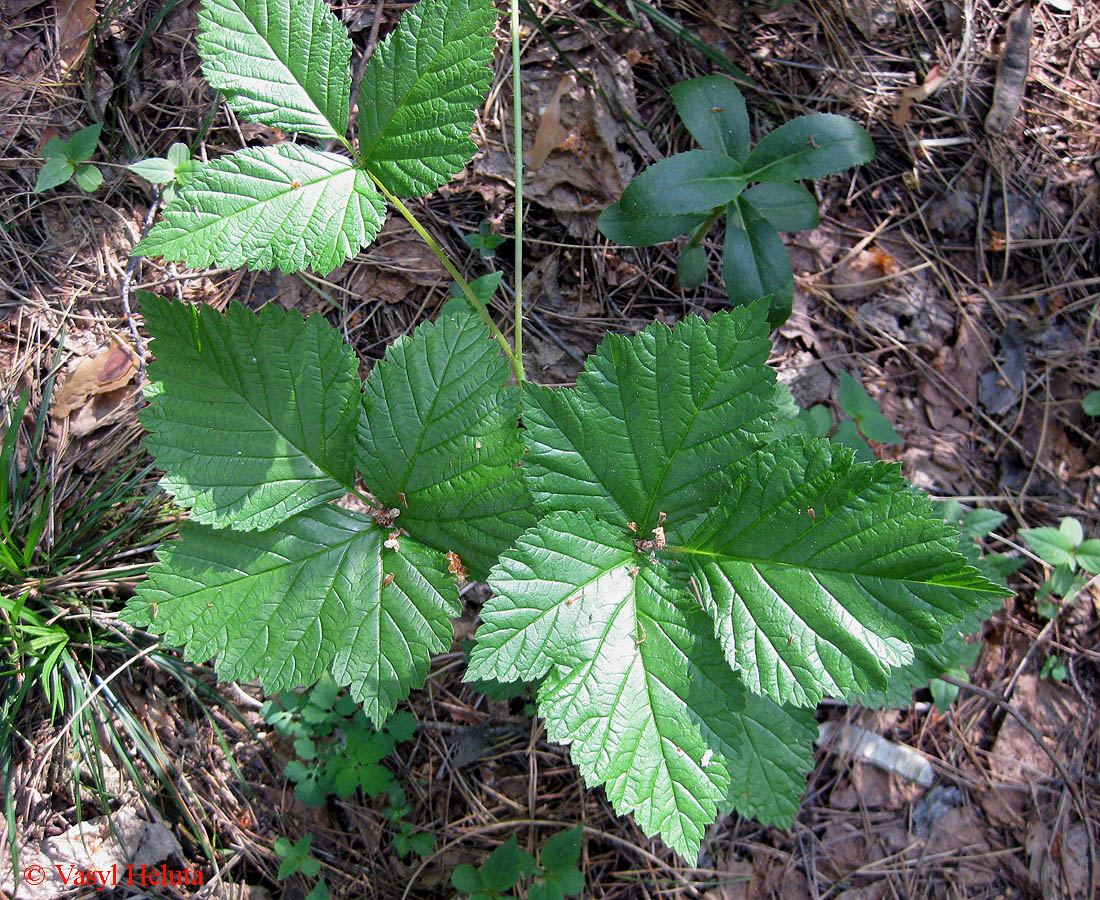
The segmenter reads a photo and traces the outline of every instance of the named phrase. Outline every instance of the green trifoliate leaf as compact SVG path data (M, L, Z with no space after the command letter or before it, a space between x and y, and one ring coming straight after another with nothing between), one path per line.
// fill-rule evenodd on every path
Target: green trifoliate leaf
M197 267L212 265L266 269L277 267L286 274L306 267L325 275L374 239L385 218L385 203L366 173L344 157L293 144L246 149L203 166L179 192L176 201L164 211L164 218L133 251L138 256L161 256Z
M619 201L620 209L628 216L674 216L686 213L700 213L709 211L733 199L744 190L746 182L741 176L741 164L725 154L704 150L691 150L662 160L647 168L629 184Z
M742 163L748 155L750 143L750 125L744 98L732 81L722 76L713 75L673 84L669 90L680 118L702 149L724 154Z
M1073 553L1076 543L1063 530L1045 526L1037 528L1020 530L1020 534L1024 539L1043 560L1053 566L1068 566L1072 570L1076 565Z
M833 174L866 162L873 158L874 150L872 140L864 128L847 117L831 114L814 114L795 118L785 123L762 139L744 161L744 171L747 178L752 181L785 182Z
M370 490L389 507L401 511L397 523L419 540L439 550L456 552L475 579L483 580L497 558L521 532L534 523L529 496L518 467L523 450L518 427L520 412L518 389L508 384L512 369L480 319L463 300L452 300L444 307L437 322L420 324L411 338L397 340L369 375L364 396L365 415L359 431L359 466Z
M793 302L793 275L788 253L776 230L756 208L744 198L740 197L728 205L723 265L723 273L728 296L732 305L748 304L764 296L770 297L769 322L774 326L781 325L790 315Z
M714 475L769 438L774 418L774 374L764 365L768 351L764 303L715 314L708 323L693 315L671 328L657 322L632 338L608 335L577 378L577 388L553 390L532 385L525 387L524 439L532 452L524 459L524 474L540 509L584 509L621 526L634 522L640 539L650 539L652 529L662 524L671 541L679 528L710 504Z
M676 215L632 214L626 213L618 202L604 209L597 221L597 226L601 233L610 240L620 245L638 247L649 246L667 241L694 230L707 220L706 213L692 213Z
M965 536L972 538L979 538L988 535L1005 522L1008 516L994 510L983 508L976 508L966 513L962 520L961 527Z
M957 551L958 532L934 515L928 499L907 485L895 465L853 463L850 452L831 443L793 438L781 445L772 443L729 471L730 482L723 501L701 523L682 548L730 665L741 673L747 686L779 703L813 707L823 696L885 688L890 668L913 661L913 647L942 641L944 629L1008 592L980 575Z
M618 813L631 813L646 834L657 835L688 859L695 859L705 827L714 821L727 798L729 782L727 750L739 740L730 710L738 709L743 686L724 661L705 614L691 598L671 583L666 567L637 553L629 534L582 513L553 513L521 537L516 550L505 554L489 581L497 595L482 609L483 621L467 677L510 679L516 671L546 675L537 700L551 740L570 745L571 756L589 784L602 784Z
M217 527L265 529L299 512L346 494L354 483L353 449L355 428L359 415L357 363L354 354L320 315L304 321L298 313L270 304L258 316L234 302L224 318L210 307L195 308L143 293L140 300L157 359L150 366L146 394L151 404L140 416L149 433L145 444L165 473L161 486L191 510L192 519Z
M1078 520L1072 517L1065 517L1060 522L1059 529L1070 541L1074 547L1080 544L1084 537L1083 527Z
M422 196L445 184L464 167L477 149L470 136L477 112L490 83L496 13L492 0L422 0L403 14L397 29L378 46L368 63L359 90L359 148L368 168L390 191L402 197Z
M1083 541L1076 549L1074 553L1075 558L1082 568L1091 573L1096 573L1100 572L1100 539L1091 538Z
M819 223L819 212L817 203L812 194L803 186L793 183L771 183L765 182L747 189L742 197L766 218L777 231L791 232L815 228Z
M440 555L403 536L395 542L371 518L326 505L307 511L265 532L217 531L185 521L180 539L164 545L152 570L124 615L127 620L163 634L168 641L186 646L187 657L196 661L215 657L222 679L260 680L269 692L315 682L327 672L341 685L348 685L370 719L379 727L410 690L424 683L431 654L446 650L452 635L450 619L460 614L456 585Z
M199 21L198 47L207 81L225 95L230 106L248 120L321 139L343 140L347 129L350 95L350 69L351 43L344 27L335 17L326 0L203 0Z

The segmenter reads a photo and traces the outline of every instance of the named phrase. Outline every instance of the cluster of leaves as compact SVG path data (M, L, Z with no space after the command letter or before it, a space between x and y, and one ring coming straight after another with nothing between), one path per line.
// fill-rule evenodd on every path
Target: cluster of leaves
M206 79L242 118L318 141L335 141L349 150L350 157L294 143L243 149L191 171L182 179L178 167L172 169L177 188L164 211L164 218L134 250L137 255L163 256L195 266L216 265L296 271L306 267L325 275L374 239L386 218L383 193L411 198L432 192L460 171L476 149L470 137L476 109L489 85L496 14L491 0L423 0L406 14L369 60L358 88L358 150L347 137L351 91L351 38L324 0L203 0L198 45ZM161 167L142 176L165 177L168 167Z
M495 256L496 248L505 242L505 238L493 232L491 223L487 220L483 220L480 224L477 232L464 235L462 240L472 249L477 250L483 259L489 260Z
M899 444L902 440L875 402L856 379L845 371L840 375L837 402L845 417L841 418L835 429L832 414L828 408L822 405L815 405L797 413L797 421L802 431L810 437L819 438L830 437L838 443L852 449L858 461L872 462L877 458L867 441L874 441L881 444Z
M789 257L778 231L800 231L818 226L817 200L797 181L836 173L871 160L874 146L864 128L844 116L817 113L791 119L751 146L749 119L744 98L731 79L714 75L678 83L669 89L679 116L700 148L672 156L651 166L634 179L617 202L602 213L597 226L611 241L630 246L648 246L689 234L690 240L680 253L679 280L686 289L698 287L706 278L707 260L701 241L719 218L726 216L723 273L727 294L732 304L745 304L770 294L769 321L777 326L789 317L793 300L793 275Z
M186 144L178 142L171 145L164 158L149 158L130 165L127 168L153 184L163 186L162 199L165 204L172 204L176 202L179 189L189 185L193 177L201 168L200 164L191 158L191 152Z
M538 862L531 853L519 847L514 835L493 851L479 868L466 864L459 865L452 873L451 880L454 887L472 900L514 900L515 896L512 892L523 880L528 879L526 895L530 900L557 900L580 895L584 887L583 875L578 868L583 830L579 825L553 836L541 849Z
M456 559L492 586L467 678L541 682L537 704L552 739L565 743L590 784L604 784L614 805L687 856L695 856L706 824L731 807L770 822L790 822L812 761L813 707L821 698L887 689L890 671L1005 594L958 554L959 538L891 465L858 463L837 444L784 434L774 375L767 367L767 301L669 327L657 323L630 339L609 334L571 389L524 388L523 403L485 326L457 300L391 348L360 389L353 356L324 321L269 306L258 316L232 305L226 317L145 295L142 305L158 357L150 370L147 444L166 473L162 483L193 512L129 606L127 619L162 632L197 658L217 657L225 678L260 678L269 689L316 681L327 670L350 688L376 725L425 677L429 655L447 648L457 605ZM357 468L377 504L375 516L345 511L326 502L355 489ZM211 426L210 397L218 398L218 428Z
M394 784L393 774L380 762L400 743L410 739L415 731L415 723L411 714L404 712L395 713L377 730L370 725L358 704L338 687L328 674L310 688L299 693L283 692L265 703L262 712L264 719L279 735L292 739L296 758L287 764L285 774L295 785L295 795L306 806L320 806L333 794L345 799L358 789L371 798L387 793Z
M815 705L825 696L853 698L889 690L891 673L913 663L1007 593L959 554L959 536L891 464L855 461L849 448L799 434L796 408L767 366L769 322L785 316L782 290L772 296L627 337L608 334L569 390L510 384L511 369L484 322L459 300L391 346L361 384L355 355L324 320L268 306L258 316L234 304L224 315L141 294L154 352L143 422L166 489L191 513L124 614L200 659L217 658L220 674L282 690L332 675L378 728L451 642L460 578L487 580L492 590L468 665L467 680L537 683L537 707L551 738L566 745L590 785L603 785L614 807L689 859L697 856L705 827L729 809L783 826L793 820L811 763ZM199 264L333 268L381 225L382 198L428 192L458 171L471 150L468 134L492 52L490 0L420 0L369 61L359 94L359 148L353 160L295 144L243 150L198 169L139 250ZM747 120L724 82L681 90L678 106L714 168L642 175L609 220L628 230L651 220L697 227L728 209L727 248L739 255L738 221L750 246L775 235L765 215L808 216L803 189L790 181L838 170L870 154L865 133L837 116L794 120L748 149ZM303 135L342 142L349 97L346 36L322 0L204 0L200 46L207 76L241 115ZM711 201L690 213L644 208L652 195L665 204L682 194ZM500 275L472 284L466 296L485 301ZM859 428L875 428L870 411L853 405Z
M37 194L59 186L72 179L84 191L91 194L103 184L104 176L98 167L88 162L96 151L103 123L97 123L77 131L67 140L56 138L49 140L41 151L46 162L39 171L34 190Z
M311 853L312 834L308 833L295 842L282 835L276 838L273 849L282 860L276 876L281 881L298 874L310 879L316 878L320 873L321 863ZM329 900L330 894L325 880L322 876L306 896L304 900Z
M1055 618L1061 606L1058 597L1064 602L1071 602L1088 580L1088 575L1100 574L1100 539L1093 538L1085 539L1082 525L1075 517L1065 517L1057 528L1047 526L1022 530L1021 535L1041 559L1052 567L1052 572L1043 582L1037 594L1038 612L1046 618Z

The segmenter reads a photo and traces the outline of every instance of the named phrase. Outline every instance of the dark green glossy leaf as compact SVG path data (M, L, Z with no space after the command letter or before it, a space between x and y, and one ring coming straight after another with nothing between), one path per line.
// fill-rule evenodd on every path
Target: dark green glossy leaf
M807 189L796 183L771 183L765 182L747 189L742 197L754 206L772 225L778 231L791 232L816 228L820 221L817 202Z
M787 250L775 229L759 211L742 197L727 206L727 221L723 265L723 273L728 296L732 305L745 305L766 296L770 298L769 321L773 327L779 327L789 317L793 303L793 275Z
M646 169L631 182L620 199L619 206L625 214L632 217L653 216L674 216L683 214L708 212L732 200L744 190L746 183L741 176L741 164L723 153L704 150L691 150L662 160Z
M785 182L833 174L866 162L873 158L874 150L871 138L863 127L847 117L830 114L813 114L792 119L764 137L755 147L744 162L744 174L752 181Z
M668 89L682 121L703 150L723 153L741 162L748 156L750 144L749 120L743 95L731 80L718 74L676 83Z

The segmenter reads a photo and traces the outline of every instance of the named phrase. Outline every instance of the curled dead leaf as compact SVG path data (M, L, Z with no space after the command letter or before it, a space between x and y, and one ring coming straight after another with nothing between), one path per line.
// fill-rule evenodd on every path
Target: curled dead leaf
M527 156L528 169L536 170L542 166L551 152L562 144L570 135L570 131L561 124L561 97L576 85L572 76L568 74L562 77L542 114L532 147Z
M130 345L116 338L117 345L94 356L86 357L80 361L54 395L52 411L53 418L63 419L87 403L90 398L111 392L127 384L138 370L139 359Z

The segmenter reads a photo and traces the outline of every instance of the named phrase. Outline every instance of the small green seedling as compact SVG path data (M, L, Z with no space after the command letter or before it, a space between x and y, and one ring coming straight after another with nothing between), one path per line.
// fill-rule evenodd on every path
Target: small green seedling
M56 138L49 140L41 152L46 161L39 172L34 191L40 193L63 184L72 178L81 189L90 194L102 185L105 177L97 166L87 163L94 153L101 133L102 123L96 123L77 132L67 140Z
M155 185L163 185L162 200L166 205L175 202L178 188L187 186L202 165L197 161L192 159L189 147L185 143L177 142L172 145L164 158L149 158L127 166L129 170Z
M577 867L581 848L582 828L578 826L552 837L540 851L540 865L529 852L519 847L515 835L495 850L478 869L468 864L459 865L452 874L452 885L473 900L504 900L515 897L512 892L525 877L533 879L526 892L530 900L562 900L566 897L579 896L584 886L584 877Z
M1100 416L1100 390L1095 390L1087 393L1082 399L1082 408L1087 415L1094 416Z
M871 138L859 124L843 116L828 114L806 115L790 120L751 146L749 119L744 98L731 80L714 75L678 83L669 89L679 116L701 148L674 155L648 168L632 181L618 202L606 209L599 218L598 229L611 240L627 246L650 246L687 234L691 236L681 255L677 274L683 288L699 287L706 275L706 256L700 244L717 220L726 216L723 274L727 293L732 304L743 305L770 295L769 323L777 327L789 317L793 300L793 274L789 257L778 232L811 229L819 223L817 201L798 181L836 173L868 161L874 156Z
M1060 608L1059 597L1065 602L1070 602L1089 579L1081 573L1100 574L1100 539L1085 539L1083 529L1079 521L1071 516L1062 519L1059 528L1045 527L1024 530L1019 533L1042 560L1052 566L1052 572L1042 583L1036 596L1039 614L1046 618L1055 618Z
M341 693L331 677L327 675L310 689L299 694L285 692L265 704L262 711L265 720L282 736L292 738L297 759L289 762L284 773L295 783L295 795L305 806L320 806L333 794L345 799L358 789L371 798L389 791L393 784L393 774L380 762L398 743L410 740L415 730L415 721L408 712L395 712L378 731L372 727L358 704L349 695Z
M478 232L463 235L463 240L470 248L478 251L484 260L492 259L495 255L496 248L505 242L505 238L493 232L491 224L488 220L483 220L480 224Z
M389 807L382 813L394 826L396 830L393 840L395 850L401 858L405 858L412 851L422 858L430 855L434 849L434 838L428 833L414 833L414 825L404 820L412 811L412 807L403 788L399 784L393 783L388 790Z
M1052 654L1047 657L1042 666L1040 672L1040 677L1044 679L1060 682L1064 682L1068 676L1067 668L1064 661L1059 654Z
M871 440L884 444L897 444L901 442L900 437L883 414L878 405L866 392L857 380L845 372L840 375L838 394L838 404L846 417L842 417L830 439L853 450L858 461L875 462L877 458L867 441ZM833 429L833 415L827 407L819 404L797 412L796 421L798 429L811 438L826 438Z
M274 850L282 859L276 878L281 881L297 873L311 879L317 877L320 871L320 862L310 854L312 834L307 833L292 845L290 839L281 835L275 841ZM329 892L325 881L323 877L306 896L305 900L328 900Z

